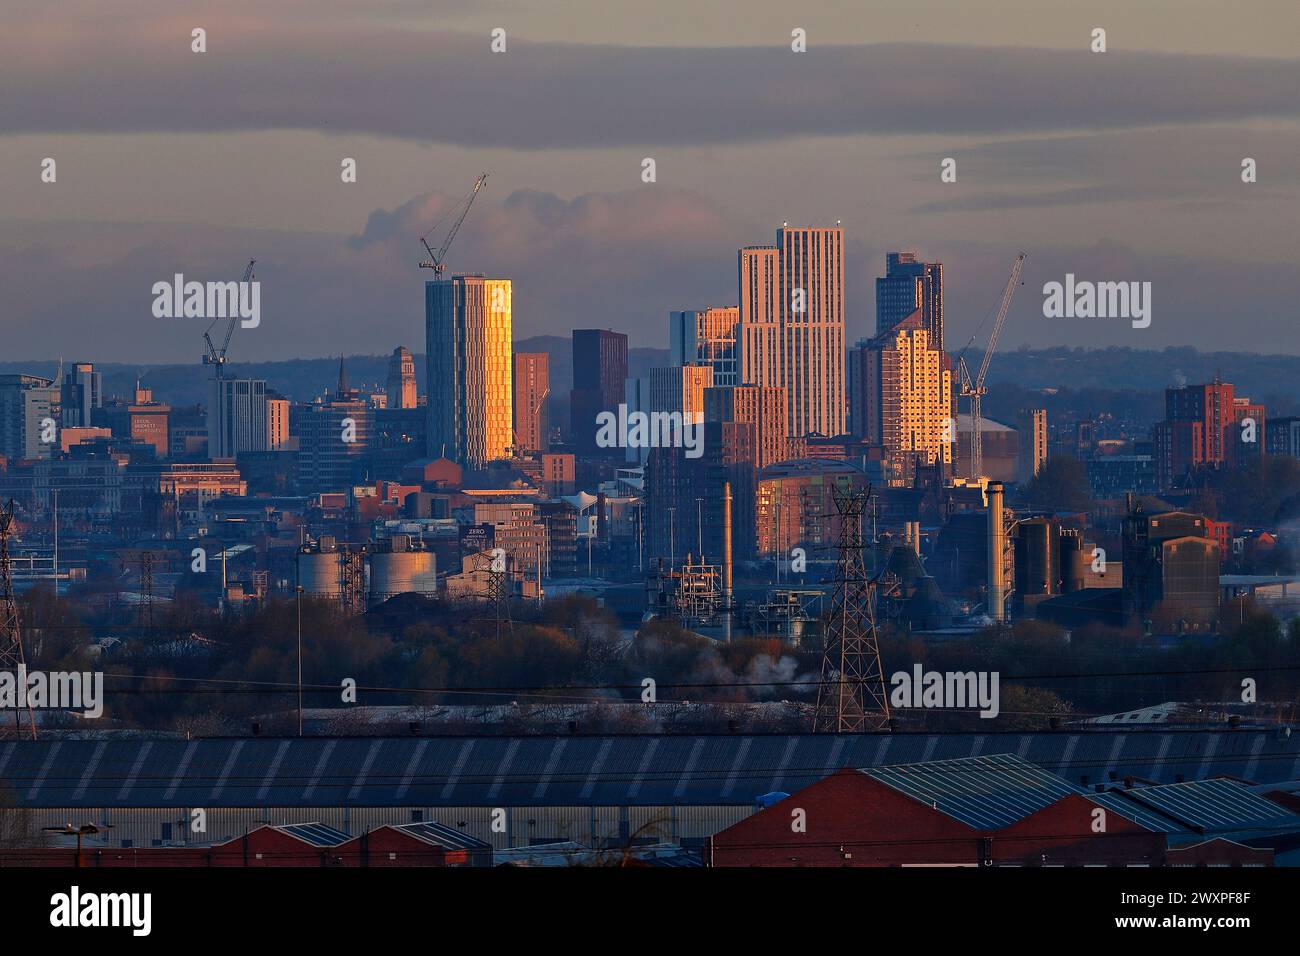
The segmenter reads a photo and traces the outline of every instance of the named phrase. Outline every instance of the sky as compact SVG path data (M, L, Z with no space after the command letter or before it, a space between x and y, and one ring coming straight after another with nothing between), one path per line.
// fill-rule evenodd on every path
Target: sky
M0 5L0 354L5 360L198 361L204 320L154 318L152 285L180 273L196 281L234 279L256 257L263 321L235 332L230 358L250 361L423 349L422 233L464 200L480 171L490 175L448 257L448 268L512 279L515 339L599 326L628 332L633 346L667 346L667 311L736 303L736 249L771 242L782 222L845 228L848 340L874 330L874 283L888 251L907 248L945 264L949 348L980 336L1017 252L1030 256L1002 337L1004 345L1219 349L1300 353L1294 330L1300 296L1300 7L1293 0L1092 2L1069 0L772 2L557 0L116 2ZM1152 322L1044 317L1042 285L1070 274L1085 280L1151 282ZM341 182L342 159L356 159L357 182ZM956 182L940 182L940 162L956 159ZM206 30L207 52L191 52L192 29ZM1257 161L1257 182L1241 182L1244 157ZM792 30L806 30L807 52L791 51ZM44 158L56 160L57 181L40 181ZM1106 30L1106 52L1091 52L1094 28ZM505 30L506 52L491 51L493 30ZM655 182L642 182L643 159L655 159Z

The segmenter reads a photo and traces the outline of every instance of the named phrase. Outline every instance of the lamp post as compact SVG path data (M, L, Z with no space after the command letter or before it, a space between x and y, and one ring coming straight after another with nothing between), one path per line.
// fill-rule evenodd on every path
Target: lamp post
M85 824L78 826L68 823L61 826L49 826L41 828L46 831L77 837L75 867L80 868L82 864L82 844L84 836L97 834L113 827L108 824L99 825L93 824Z
M295 592L297 636L297 676L298 706L297 720L299 737L303 736L303 680L302 676L303 660L301 602L303 591L300 578L300 558L302 551L298 551L295 562Z

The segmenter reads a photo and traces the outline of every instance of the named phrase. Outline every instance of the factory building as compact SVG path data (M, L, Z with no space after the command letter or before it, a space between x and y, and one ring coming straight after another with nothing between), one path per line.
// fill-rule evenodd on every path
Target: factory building
M113 826L88 846L129 848L220 843L242 837L261 827L315 822L355 836L381 826L437 822L501 849L572 839L590 847L622 845L634 835L691 848L751 815L764 794L797 792L846 768L854 770L1003 753L1051 770L1072 786L1083 790L1133 777L1168 784L1225 776L1269 786L1300 778L1300 737L1271 730L1186 730L1161 728L1020 733L944 734L565 735L330 738L48 739L0 742L0 777L6 784L0 827L10 846L68 821ZM191 810L206 810L206 833L191 832Z
M709 839L705 863L714 866L1034 866L1273 865L1275 846L1288 851L1300 838L1300 816L1231 779L1088 792L1012 753L842 771L782 799Z

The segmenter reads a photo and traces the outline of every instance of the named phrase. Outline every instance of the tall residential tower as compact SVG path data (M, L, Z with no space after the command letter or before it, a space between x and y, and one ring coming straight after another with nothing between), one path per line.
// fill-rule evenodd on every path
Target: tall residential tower
M426 339L428 398L428 453L431 458L447 457L466 467L479 468L491 461L508 457L513 440L511 285L510 280L488 279L480 275L457 275L449 279L426 282Z
M845 432L844 369L843 232L841 228L807 228L784 226L778 231L775 247L746 247L738 255L739 314L738 339L740 384L784 387L789 412L788 423L791 436L839 435Z

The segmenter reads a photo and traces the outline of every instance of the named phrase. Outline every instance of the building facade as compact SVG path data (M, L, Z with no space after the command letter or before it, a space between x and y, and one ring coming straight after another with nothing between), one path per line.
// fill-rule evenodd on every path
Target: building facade
M577 452L590 455L602 453L596 442L598 428L597 417L601 411L615 411L623 398L628 369L628 340L625 334L603 329L575 329L572 338L573 384L570 399L570 443Z
M12 461L23 459L50 458L60 445L55 426L60 417L61 390L52 380L25 374L0 375L0 454ZM51 434L51 441L42 441L43 434Z
M706 365L712 369L714 386L729 386L740 384L737 357L737 330L739 322L739 309L735 307L711 308L701 311L675 311L669 313L670 364L675 365Z
M386 390L386 407L390 409L406 409L418 407L418 393L414 357L408 348L398 347L392 354L389 361Z
M513 363L514 426L515 430L514 445L517 454L548 452L550 447L549 382L549 354L544 353L515 353Z
M63 426L68 427L88 427L94 424L95 410L103 405L102 374L94 370L93 363L79 362L64 374L61 397Z
M210 386L210 401L208 411L208 453L212 459L234 459L242 452L267 450L270 433L268 424L267 387L265 380L214 378Z
M426 326L428 378L428 455L434 458L447 457L466 467L481 468L488 462L508 457L513 439L511 282L503 279L488 279L480 275L462 275L426 283Z
M843 257L843 233L841 228L803 228L784 226L778 231L776 247L746 247L738 255L739 312L738 339L740 383L782 387L786 390L790 434L796 436L835 436L845 432Z
M919 309L931 343L941 352L944 348L944 300L942 263L922 263L914 252L898 252L886 254L886 275L876 279L876 333L881 334L887 331Z
M849 357L850 398L855 434L870 444L881 444L894 471L905 477L913 475L919 466L941 465L947 470L952 469L956 429L952 414L952 375L942 352L933 346L920 309L888 330L854 348Z

